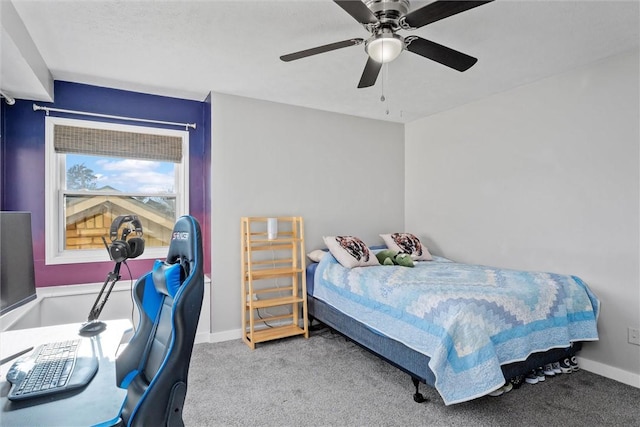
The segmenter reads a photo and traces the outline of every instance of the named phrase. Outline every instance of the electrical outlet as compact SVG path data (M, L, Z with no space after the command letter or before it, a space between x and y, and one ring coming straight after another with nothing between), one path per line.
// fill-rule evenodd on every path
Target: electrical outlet
M628 342L631 344L640 345L640 329L629 327L628 330Z

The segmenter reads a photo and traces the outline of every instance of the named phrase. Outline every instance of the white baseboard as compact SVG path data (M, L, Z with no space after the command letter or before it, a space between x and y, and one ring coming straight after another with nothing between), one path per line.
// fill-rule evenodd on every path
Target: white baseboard
M209 342L213 343L234 340L242 338L242 331L239 327L239 329L217 332L209 334Z
M205 343L211 342L210 338L210 334L207 332L203 332L205 333L197 333L195 337L194 344Z
M583 358L578 356L577 358L580 368L585 370L628 385L638 388L640 388L640 375L591 360Z

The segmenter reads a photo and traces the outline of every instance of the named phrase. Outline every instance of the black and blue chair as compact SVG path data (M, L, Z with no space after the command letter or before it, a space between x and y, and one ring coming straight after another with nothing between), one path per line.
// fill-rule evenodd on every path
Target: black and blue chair
M182 412L187 390L187 376L204 293L203 252L201 231L198 222L192 216L182 216L175 224L166 261L156 261L152 271L139 278L134 287L134 299L140 315L139 324L131 340L116 360L116 380L119 387L128 390L119 414L112 422L117 425L130 426L183 426Z

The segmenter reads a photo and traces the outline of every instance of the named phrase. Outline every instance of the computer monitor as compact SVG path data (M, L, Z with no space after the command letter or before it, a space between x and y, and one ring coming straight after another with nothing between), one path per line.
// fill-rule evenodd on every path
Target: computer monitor
M32 236L31 221L31 214L27 212L17 212L1 211L0 219L0 316L36 298L36 293Z

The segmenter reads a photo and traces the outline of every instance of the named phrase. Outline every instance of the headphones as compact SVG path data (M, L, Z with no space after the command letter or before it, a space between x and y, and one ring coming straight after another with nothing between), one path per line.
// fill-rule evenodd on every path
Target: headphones
M141 223L136 215L122 215L115 218L110 227L110 238L112 243L108 248L110 257L116 262L123 262L130 258L135 258L141 255L144 250L144 239L142 239L143 232ZM118 231L122 225L127 223L131 223L138 237L132 237L127 240L127 236L132 232L131 228L124 228L120 239L118 239Z

